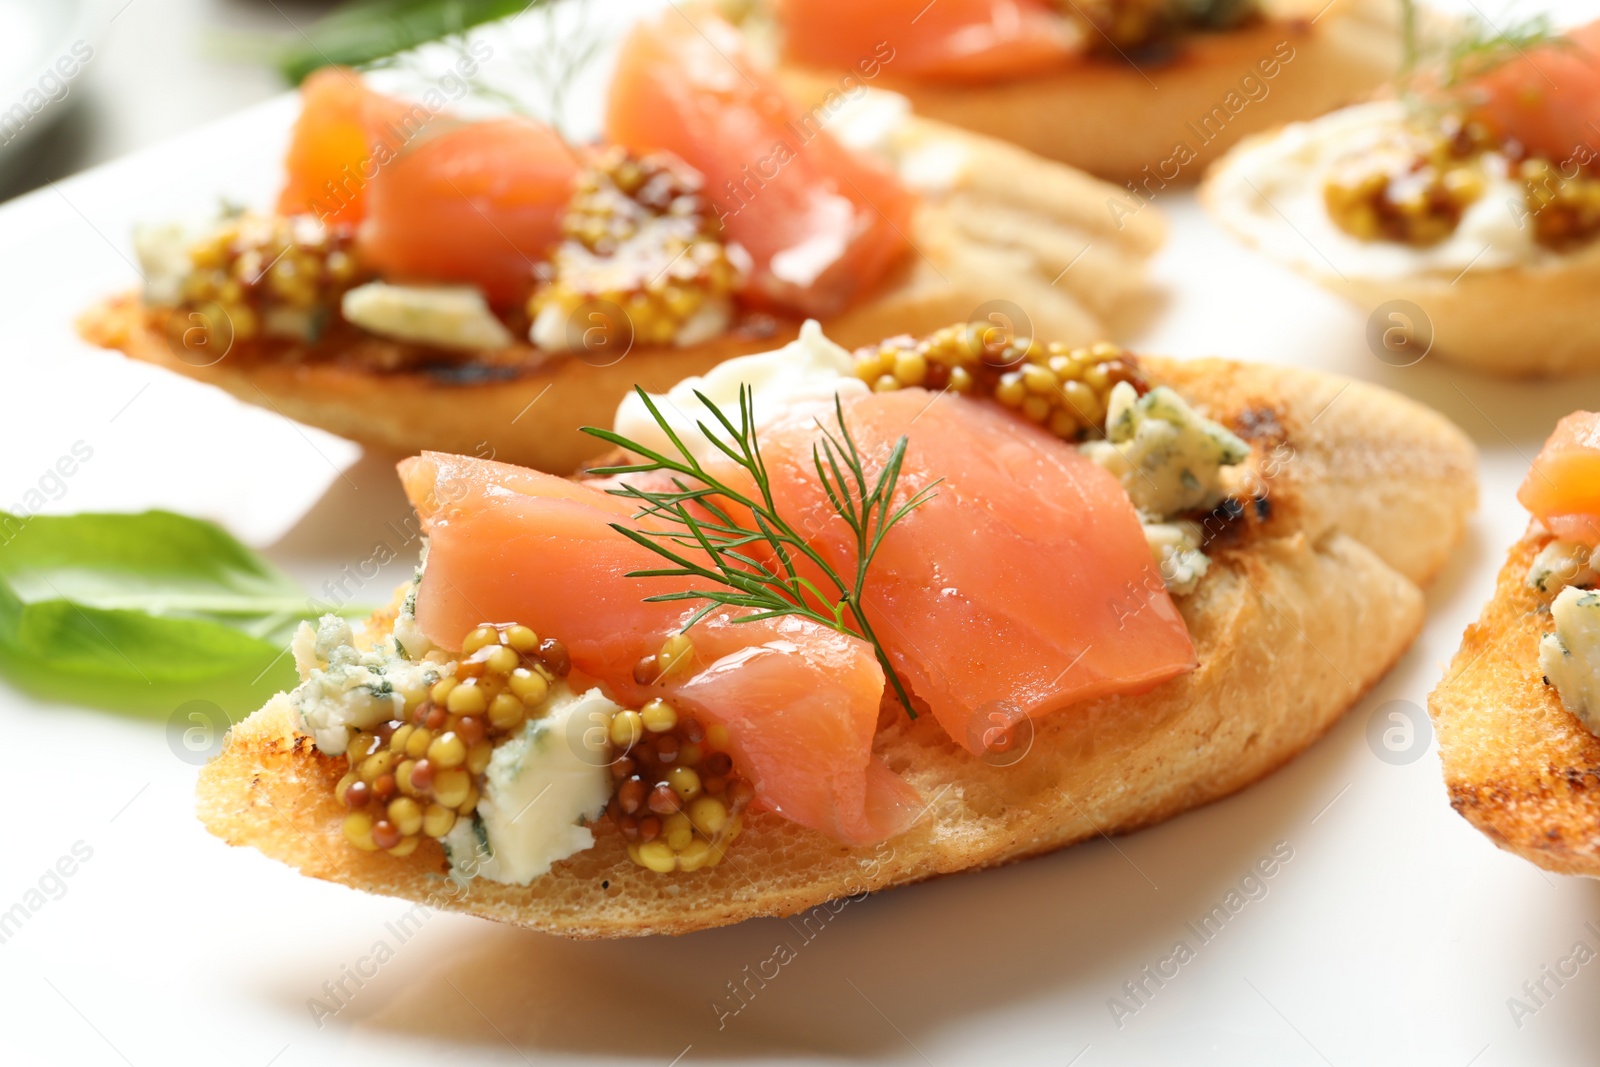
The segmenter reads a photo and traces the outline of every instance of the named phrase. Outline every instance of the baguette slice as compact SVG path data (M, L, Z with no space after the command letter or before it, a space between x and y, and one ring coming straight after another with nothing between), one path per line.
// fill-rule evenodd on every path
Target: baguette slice
M1345 298L1366 313L1392 301L1408 302L1421 310L1425 322L1406 322L1415 312L1401 311L1392 324L1406 324L1427 354L1492 375L1515 378L1588 374L1600 370L1600 317L1591 312L1595 293L1600 291L1600 243L1562 254L1544 256L1532 264L1488 267L1469 262L1465 268L1421 270L1399 277L1366 277L1311 257L1294 260L1295 268L1321 286ZM1208 175L1199 195L1212 217L1239 240L1271 256L1259 227L1264 223L1277 238L1275 248L1311 240L1274 206L1252 218L1232 208L1222 190L1235 185L1231 169L1255 147L1280 135L1277 130L1248 137Z
M1523 583L1534 556L1554 538L1535 522L1513 548L1497 579L1496 591L1477 622L1467 626L1461 646L1446 674L1430 696L1429 709L1435 725L1445 781L1452 807L1499 846L1551 872L1600 877L1600 742L1561 701L1554 687L1544 684L1538 652L1540 637L1553 627L1543 601Z
M1122 61L1096 60L1049 75L989 84L935 84L895 78L892 60L872 84L906 95L919 114L1008 141L1048 159L1060 160L1111 181L1139 186L1142 195L1157 195L1167 184L1196 182L1210 162L1247 134L1316 115L1362 98L1394 76L1400 66L1400 44L1391 4L1382 0L1334 0L1326 6L1267 4L1273 13L1259 23L1226 32L1198 34L1185 41L1173 62L1138 68ZM816 105L839 93L844 73L785 63L779 68L791 95Z
M1199 655L1200 669L1140 697L1094 701L1038 720L1032 746L1021 760L1003 768L974 758L948 738L928 715L911 722L900 715L877 739L876 751L927 799L925 813L908 832L875 848L851 848L768 813L754 815L723 864L687 875L660 877L628 862L619 836L602 820L595 847L564 861L528 888L450 880L441 850L430 840L406 860L347 848L333 788L345 766L294 732L292 708L282 694L232 730L229 746L200 773L197 812L209 830L233 845L250 845L315 877L582 939L687 932L759 916L792 914L834 898L1038 855L1096 835L1137 829L1241 789L1283 764L1321 735L1407 648L1423 623L1422 591L1457 540L1476 498L1474 449L1462 433L1439 414L1379 388L1306 371L1205 360L1181 363L1145 358L1143 368L1252 441L1268 490L1245 534L1213 544L1213 567L1194 595L1179 601ZM371 623L380 632L392 621L382 614Z
M771 350L796 337L802 321L779 319L767 333L730 333L694 346L641 348L603 366L569 354L547 358L522 342L476 374L449 370L379 371L374 366L409 365L423 350L365 334L341 351L317 353L314 361L284 342L261 344L203 367L168 341L164 323L130 293L93 308L77 324L82 337L94 344L222 388L238 398L367 445L408 455L427 450L479 455L566 475L606 446L578 432L582 425L609 425L620 399L636 384L657 392L735 355ZM894 135L897 150L965 158L949 185L926 195L910 236L913 249L883 288L824 326L829 336L850 348L901 333L921 334L976 316L991 322L984 305L1001 297L1025 310L1026 321L1005 323L1022 335L1046 336L1071 344L1089 344L1110 334L1105 319L1142 285L1145 263L1164 239L1165 224L1155 211L1142 211L1115 224L1104 204L1127 194L1070 168L1043 160L1003 142L912 117Z

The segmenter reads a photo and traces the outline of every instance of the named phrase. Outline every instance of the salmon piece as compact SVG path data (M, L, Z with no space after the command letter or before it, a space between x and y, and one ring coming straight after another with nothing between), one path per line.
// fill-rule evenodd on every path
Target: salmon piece
M1078 40L1050 0L898 0L780 0L779 11L786 55L796 62L819 67L840 68L872 77L880 66L896 79L978 83L1024 78L1049 72L1071 62L1080 50Z
M1518 492L1518 500L1560 538L1592 546L1600 543L1600 413L1577 411L1562 419L1535 459Z
M1498 137L1515 139L1531 153L1560 162L1574 156L1583 145L1592 154L1600 140L1595 124L1600 121L1600 20L1567 32L1568 41L1547 44L1508 61L1469 83L1465 91L1470 115L1485 124Z
M905 830L921 808L916 792L871 753L885 680L869 644L795 616L743 624L715 614L691 628L697 668L687 679L643 687L632 678L634 665L680 628L696 603L644 603L648 595L689 587L685 580L626 578L629 571L662 566L662 559L611 529L613 521L633 525L634 506L595 487L496 462L427 452L399 464L403 483L429 537L427 564L416 600L417 623L430 640L456 650L469 630L485 621L517 621L564 642L576 671L593 677L616 699L637 706L655 695L666 697L728 728L733 757L756 788L756 803L853 846L875 843Z
M797 616L756 623L733 623L724 618L703 621L690 631L698 656L710 660L709 667L664 688L672 701L728 726L736 762L757 785L757 799L791 820L853 845L872 844L904 831L915 821L923 806L917 792L871 753L884 686L884 675L869 644Z
M313 214L326 223L354 225L365 216L366 186L375 174L376 145L381 142L393 146L397 132L416 122L416 111L426 117L426 111L369 89L358 73L347 68L325 67L311 74L301 86L302 110L293 128L285 162L287 181L279 196L276 210L279 215Z
M702 174L708 197L716 204L726 240L740 244L751 257L753 270L748 299L818 317L835 314L878 282L908 250L907 237L917 199L890 171L849 151L820 126L821 121L784 96L774 76L753 63L738 32L724 20L700 11L691 17L676 8L637 25L622 45L608 100L606 139L638 153L671 152Z
M313 213L328 223L360 224L358 246L366 261L390 281L462 282L479 286L493 303L507 305L523 301L534 286L533 265L550 258L579 167L577 156L552 128L525 118L508 118L469 122L375 92L353 70L326 67L310 76L302 87L303 104L286 159L288 180L277 201L279 214Z
M534 265L547 260L559 240L561 219L571 198L580 162L558 133L546 125L518 116L465 123L439 116L380 169L367 192L367 215L358 235L358 247L366 262L390 281L459 282L479 286L493 304L505 306L524 301L534 288Z
M1155 568L1135 510L1118 481L1071 446L987 403L914 389L858 396L844 404L845 421L863 456L883 458L902 434L909 438L896 504L939 479L934 496L888 531L869 569L864 598L869 621L902 679L928 706L950 736L976 754L985 751L986 731L1101 696L1140 693L1197 666L1186 627ZM771 471L777 505L840 574L855 573L855 537L827 499L811 461L816 423L798 418L763 434L762 450ZM824 422L837 433L837 423L830 411Z

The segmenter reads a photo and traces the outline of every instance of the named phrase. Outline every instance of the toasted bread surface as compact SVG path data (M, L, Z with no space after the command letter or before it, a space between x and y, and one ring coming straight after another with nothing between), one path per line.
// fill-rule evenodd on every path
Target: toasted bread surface
M1561 701L1554 687L1544 683L1539 662L1539 638L1554 628L1545 601L1523 583L1534 556L1553 539L1535 524L1514 547L1498 576L1495 593L1477 621L1467 627L1459 651L1429 700L1449 799L1455 810L1500 846L1551 872L1600 876L1600 741Z
M1172 62L1135 65L1110 59L1089 61L1052 74L989 84L945 84L895 78L892 61L873 85L907 95L918 114L1011 142L1045 158L1061 161L1112 181L1136 184L1144 195L1157 195L1168 185L1196 182L1210 161L1249 134L1359 100L1391 78L1399 69L1400 45L1390 5L1373 0L1335 0L1319 15L1313 8L1303 17L1274 17L1228 32L1199 34L1185 41ZM779 68L792 94L817 103L840 91L842 73L786 63Z
M1257 457L1277 456L1257 505L1260 521L1246 539L1217 536L1211 573L1181 605L1197 649L1200 669L1141 696L1094 701L1041 718L1026 756L1006 767L976 759L945 736L930 717L897 720L877 738L876 752L920 791L928 806L912 830L875 848L852 849L768 813L754 815L721 866L667 878L629 863L618 835L602 819L594 848L571 857L528 888L449 880L441 850L431 841L405 860L346 846L333 790L345 761L325 756L294 730L292 709L282 695L235 728L225 751L201 772L199 816L211 831L232 844L252 845L314 877L576 937L680 933L764 915L792 914L835 898L1050 851L1088 837L1142 827L1241 789L1284 763L1322 734L1403 653L1423 623L1421 590L1458 538L1475 499L1473 448L1461 432L1434 412L1375 387L1305 371L1206 360L1184 363L1147 359L1148 371L1251 440Z
M544 359L531 346L520 344L479 373L461 373L459 362L432 369L385 371L373 367L415 364L418 348L370 336L349 343L348 350L305 357L296 346L273 341L209 362L169 341L166 321L145 309L136 295L121 296L90 310L79 321L79 332L90 342L224 389L239 398L370 446L405 454L434 450L481 455L566 475L606 447L577 431L583 425L609 425L620 400L635 384L659 391L733 356L772 349L796 337L801 322L779 318L760 331L735 330L700 345L641 348L619 357L562 355ZM1164 239L1164 222L1155 211L1142 211L1118 224L1103 210L1106 199L1127 194L1062 165L1034 157L1009 144L913 117L899 134L903 144L956 146L973 162L948 187L925 197L910 238L913 249L884 286L823 326L830 337L850 347L902 333L919 334L974 317L988 302L1002 299L1025 310L1027 321L1009 326L1071 344L1089 344L1108 336L1105 318L1142 283L1144 263Z

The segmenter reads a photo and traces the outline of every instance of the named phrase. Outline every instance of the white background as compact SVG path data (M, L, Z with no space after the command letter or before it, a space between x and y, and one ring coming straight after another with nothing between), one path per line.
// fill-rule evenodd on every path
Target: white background
M169 750L163 724L36 702L0 688L7 845L0 860L0 911L9 908L80 840L94 853L20 932L0 946L0 1015L5 1063L247 1064L502 1062L822 1062L1094 1064L1497 1064L1594 1062L1600 964L1589 964L1519 1028L1506 1003L1582 940L1600 950L1600 890L1591 882L1548 875L1494 848L1449 810L1433 750L1405 766L1380 761L1366 739L1374 709L1393 699L1420 705L1491 589L1495 569L1526 520L1512 495L1535 450L1560 414L1600 402L1600 379L1513 385L1453 371L1433 357L1403 371L1380 364L1364 344L1365 315L1225 241L1183 194L1164 201L1173 233L1154 270L1155 293L1124 328L1138 348L1187 356L1214 354L1322 368L1386 384L1442 409L1478 442L1483 504L1454 560L1429 593L1430 625L1410 653L1338 727L1290 766L1241 795L1134 836L1088 844L1004 870L890 892L848 907L810 944L776 919L675 939L583 944L447 915L432 916L336 1017L317 1027L306 1002L369 952L406 905L302 878L253 852L230 849L205 834L191 812L195 770ZM92 299L135 282L128 236L134 220L190 212L221 193L264 204L272 192L292 101L284 98L0 208L0 506L13 505L78 440L95 450L50 511L168 507L216 519L312 585L371 554L387 523L406 514L388 459L75 341L69 322ZM1106 1002L1181 937L1281 841L1294 850L1268 887L1139 1012L1116 1026ZM711 1004L785 940L798 957L721 1031ZM374 597L410 565L402 562L374 584Z

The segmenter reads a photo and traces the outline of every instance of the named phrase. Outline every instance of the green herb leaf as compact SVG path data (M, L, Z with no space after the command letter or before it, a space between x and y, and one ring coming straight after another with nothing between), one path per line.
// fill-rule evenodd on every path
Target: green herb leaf
M672 563L674 567L630 572L629 577L693 577L724 588L697 588L644 598L648 602L705 600L682 628L688 630L718 605L754 610L734 620L748 623L792 614L868 641L908 716L917 717L907 691L866 617L862 599L870 564L889 529L932 497L937 481L921 489L897 509L890 511L909 439L899 438L874 481L846 424L841 402L835 397L836 434L818 418L822 438L813 448L813 466L832 507L856 537L857 565L852 579L840 575L777 510L755 429L752 390L741 387L738 425L703 393L695 394L721 429L698 423L701 435L754 481L754 497L708 473L641 387L635 393L681 458L657 452L610 430L584 426L583 432L640 456L644 462L594 469L591 474L608 475L665 471L676 475L673 491L648 490L629 483L608 492L640 502L637 518L666 520L665 529L636 529L613 523L616 531ZM811 561L835 588L830 596L797 572L795 561L799 556ZM766 543L778 564L776 568L739 550L753 543ZM719 499L749 512L749 525L734 517ZM698 549L710 562L709 566L686 556L679 549Z
M277 63L284 76L296 85L317 68L329 65L361 66L430 41L461 33L474 26L518 13L530 7L530 0L357 0L347 3L310 26L285 48ZM536 6L543 0L531 0Z
M1446 86L1454 86L1481 76L1511 60L1525 57L1529 50L1549 45L1570 45L1570 40L1556 30L1548 15L1541 13L1521 19L1501 29L1480 17L1469 19L1464 30L1443 44L1443 55Z
M1479 12L1425 37L1423 30L1424 16L1415 0L1399 0L1402 44L1402 84L1422 79L1422 89L1455 88L1537 48L1551 45L1562 47L1570 45L1570 39L1557 30L1547 14L1541 13L1519 19L1502 27L1495 25Z
M300 620L321 614L299 585L214 524L163 511L139 513L17 517L0 513L0 671L21 688L56 699L142 713L166 713L187 700L208 699L233 715L251 711L273 693L294 683L295 674L286 646Z

